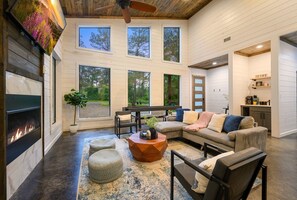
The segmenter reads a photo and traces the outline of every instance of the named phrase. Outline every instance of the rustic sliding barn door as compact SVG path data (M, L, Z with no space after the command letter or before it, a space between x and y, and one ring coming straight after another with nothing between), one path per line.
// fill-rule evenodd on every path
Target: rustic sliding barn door
M192 110L199 112L205 111L205 77L199 76L192 76Z

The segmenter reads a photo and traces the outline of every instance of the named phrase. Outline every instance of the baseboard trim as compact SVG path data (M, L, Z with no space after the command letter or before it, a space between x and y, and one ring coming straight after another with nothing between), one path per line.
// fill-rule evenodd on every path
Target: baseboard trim
M293 134L297 132L297 129L292 129L294 130L287 131L280 134L280 138Z
M63 132L61 130L60 133L55 136L55 137L51 142L45 149L45 156L48 152L60 137L61 136Z

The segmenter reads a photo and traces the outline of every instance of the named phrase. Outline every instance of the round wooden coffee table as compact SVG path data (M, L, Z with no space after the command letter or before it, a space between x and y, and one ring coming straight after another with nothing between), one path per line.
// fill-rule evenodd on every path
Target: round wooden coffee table
M129 146L129 148L134 158L139 161L144 162L152 162L161 159L168 145L167 142L166 136L160 133L158 133L158 138L156 139L150 140L146 140L142 139L139 137L139 133L135 133L128 138Z

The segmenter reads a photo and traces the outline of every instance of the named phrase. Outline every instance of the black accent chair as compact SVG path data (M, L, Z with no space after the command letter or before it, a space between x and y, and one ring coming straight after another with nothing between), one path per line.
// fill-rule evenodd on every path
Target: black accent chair
M134 125L137 133L137 121L136 123L135 118L131 113L131 111L118 111L116 112L115 113L115 121L114 119L115 126L114 124L115 129L115 133L119 139L121 134L121 133L120 129L123 128L130 127L130 133L132 133L132 128ZM129 115L129 114L131 115L130 119L124 121L120 119L120 116L123 115Z
M267 168L263 164L267 154L258 149L251 147L228 156L218 159L212 173L211 174L197 165L206 158L201 158L193 161L189 160L173 150L171 152L171 174L170 199L173 200L174 177L176 177L181 184L193 199L202 200L246 200L252 188L254 182L261 168L262 168L262 200L266 200L267 194ZM205 194L200 194L195 192L191 189L195 179L195 172L197 171L207 178L209 182L206 189ZM175 155L185 162L174 165L174 159ZM204 151L207 151L205 147Z

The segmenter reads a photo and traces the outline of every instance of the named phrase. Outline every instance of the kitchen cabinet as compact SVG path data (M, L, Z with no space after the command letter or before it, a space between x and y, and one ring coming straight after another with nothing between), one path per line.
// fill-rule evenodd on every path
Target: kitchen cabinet
M241 108L241 114L244 116L252 116L258 124L258 126L262 126L267 128L270 132L271 130L271 107L269 106L255 106L243 105Z

